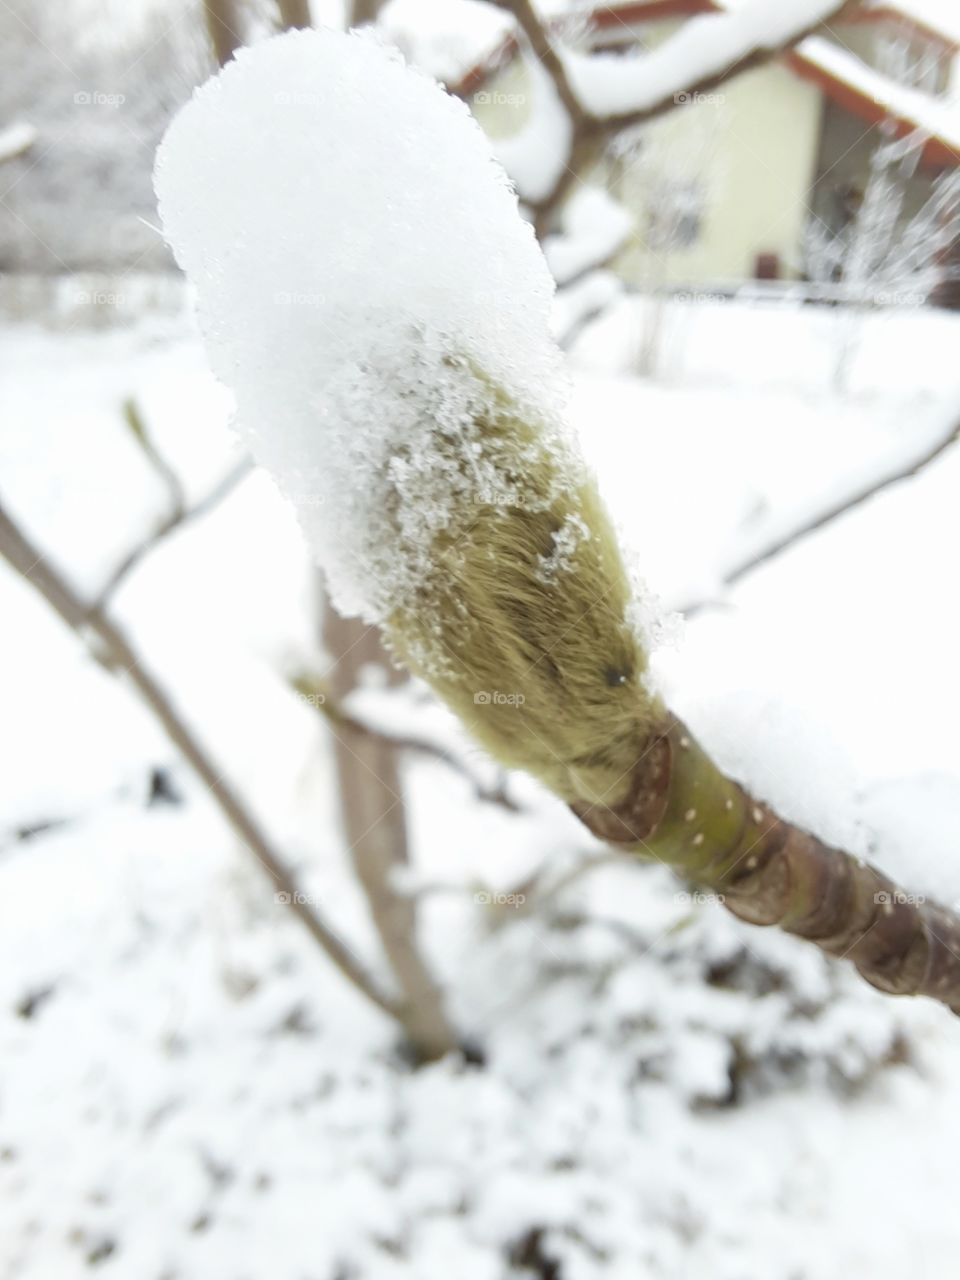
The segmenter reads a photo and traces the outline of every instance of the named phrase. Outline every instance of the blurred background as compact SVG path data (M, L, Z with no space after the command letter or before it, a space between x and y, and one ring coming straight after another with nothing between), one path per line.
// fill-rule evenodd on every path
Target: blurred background
M0 7L0 597L0 1276L36 1280L99 1274L133 1280L503 1280L684 1280L834 1280L848 1273L953 1280L959 1243L953 1152L960 1133L960 1042L944 1010L885 999L795 940L752 930L661 868L616 859L534 782L496 769L420 684L395 671L373 631L333 613L289 508L232 437L230 396L208 373L185 286L162 239L150 180L155 149L171 116L220 62L290 26L367 27L467 103L513 182L557 283L553 330L569 361L572 420L634 562L657 599L657 681L722 766L790 818L879 864L917 892L960 902L960 761L954 556L960 533L960 11L953 0L660 0L604 5L572 0L1 0ZM323 281L286 300L308 318Z

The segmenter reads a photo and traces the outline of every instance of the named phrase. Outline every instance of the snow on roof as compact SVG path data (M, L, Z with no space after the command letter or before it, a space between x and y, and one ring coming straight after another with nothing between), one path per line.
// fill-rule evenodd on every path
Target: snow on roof
M955 99L938 99L919 90L898 84L890 78L868 66L853 54L821 37L811 36L800 43L794 52L793 65L802 72L802 63L815 68L849 89L867 103L872 103L880 113L891 116L909 126L917 128L943 144L944 154L938 154L938 159L949 159L951 154L955 163L960 159L960 103Z

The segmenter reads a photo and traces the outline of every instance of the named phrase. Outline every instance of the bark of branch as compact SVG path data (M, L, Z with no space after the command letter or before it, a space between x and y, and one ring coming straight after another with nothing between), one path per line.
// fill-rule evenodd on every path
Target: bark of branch
M728 911L754 925L773 925L812 942L832 956L850 959L866 982L889 994L927 995L960 1014L960 917L953 911L905 891L866 861L834 848L783 819L721 773L679 720L667 714L635 769L628 798L615 808L575 803L572 809L595 835L626 850L664 862L690 880L719 895Z
M201 779L236 836L273 879L275 891L285 895L288 904L343 976L384 1012L399 1020L399 1005L381 987L337 934L318 916L299 889L296 879L279 853L176 710L167 693L143 665L137 652L118 626L98 606L88 606L0 506L0 555L44 597L61 619L84 639L93 657L107 672L126 676L167 733L169 738Z
M430 1061L458 1048L459 1040L445 1012L442 994L420 951L417 940L417 906L414 899L398 890L393 877L409 863L405 810L395 748L382 739L330 720L334 737L342 826L354 870L363 888L386 957L404 997L399 1014L410 1040L421 1056ZM376 628L342 618L325 602L323 637L326 650L334 663L330 678L331 693L339 703L355 686L360 668L372 662L387 666Z
M353 27L375 23L385 3L385 0L354 0L352 8L350 24Z
M541 20L531 0L494 0L497 6L513 15L526 38L533 56L539 61L549 76L576 132L590 124L591 118L580 102L571 84L561 57L556 50L547 27Z
M309 0L278 0L278 6L282 30L297 28L308 28L312 25L312 21Z
M245 42L239 8L234 0L204 0L204 10L207 29L214 54L219 65L223 66Z

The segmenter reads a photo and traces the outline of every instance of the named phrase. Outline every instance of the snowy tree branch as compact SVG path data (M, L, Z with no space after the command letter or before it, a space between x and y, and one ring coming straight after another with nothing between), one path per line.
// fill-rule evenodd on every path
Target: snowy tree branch
M650 123L697 95L710 93L743 73L773 61L806 38L824 31L829 23L860 8L861 0L813 0L809 5L789 10L756 0L739 11L711 14L689 20L664 46L637 60L634 104L619 110L595 111L577 90L576 62L565 62L547 25L538 14L530 0L494 0L514 15L533 53L550 78L572 125L567 159L551 190L542 198L527 201L533 211L536 228L541 238L549 230L555 213L601 146L623 130ZM580 57L581 66L589 68L596 55Z
M946 433L918 457L854 491L739 561L724 573L721 586L725 589L729 589L758 568L867 502L887 489L919 474L936 461L960 439L960 419ZM689 617L699 612L709 604L709 600L697 600L682 606L680 611Z
M494 0L498 7L512 14L526 37L531 51L552 80L558 95L576 130L585 129L591 122L591 118L574 91L562 58L555 49L552 37L537 13L531 0Z
M396 1019L401 1009L396 1000L385 992L338 935L323 921L299 890L295 877L280 854L177 711L167 693L144 666L138 653L119 627L98 606L86 604L34 543L22 532L7 512L0 506L0 555L43 596L60 618L84 640L93 658L110 674L126 676L208 790L216 805L242 844L265 869L288 904L339 971L374 1004Z

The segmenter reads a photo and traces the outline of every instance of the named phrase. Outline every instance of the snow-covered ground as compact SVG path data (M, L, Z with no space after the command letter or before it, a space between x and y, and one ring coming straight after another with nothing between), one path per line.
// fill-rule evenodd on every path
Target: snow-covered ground
M397 1051L394 1030L331 970L128 689L102 673L29 587L0 568L5 654L0 683L0 1274L21 1280L53 1280L95 1272L122 1280L497 1280L527 1276L583 1280L836 1280L845 1275L953 1280L960 1243L954 1153L960 1133L960 1028L939 1007L883 998L803 944L741 925L658 869L605 861L550 891L570 870L602 852L560 806L524 779L509 779L520 814L478 800L463 778L437 761L404 759L425 942L461 1027L486 1056L482 1066L454 1059L415 1071ZM832 390L842 327L830 310L674 304L666 312L656 380L635 375L644 315L626 299L576 337L574 418L624 535L665 606L708 601L684 626L668 626L657 668L674 704L723 763L791 816L874 857L916 891L960 899L960 758L955 667L960 638L952 562L960 533L960 458L955 449L723 590L729 568L843 496L921 456L960 416L959 321L938 313L873 314L858 333L847 394ZM366 958L376 945L337 830L325 723L287 685L290 665L312 647L313 576L293 517L268 479L252 474L213 513L168 541L123 586L114 608L151 667L290 858L327 919ZM226 395L214 385L189 326L167 320L95 334L9 327L0 334L0 467L4 505L91 596L126 550L166 512L164 490L122 418L130 396L195 501L235 462ZM455 733L439 710L411 691L364 694L358 705L406 726ZM174 801L148 803L154 770L166 769ZM527 901L498 910L489 899L520 892Z

